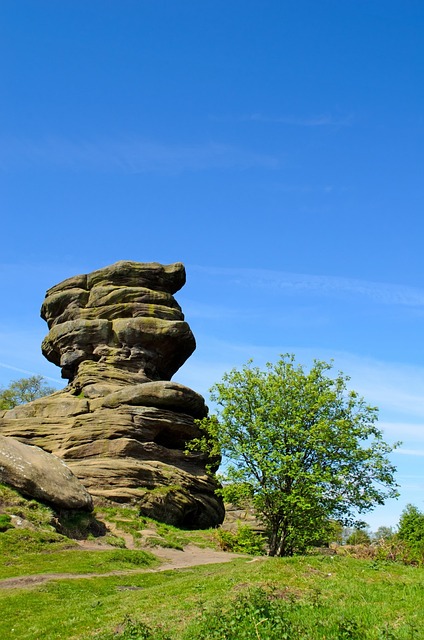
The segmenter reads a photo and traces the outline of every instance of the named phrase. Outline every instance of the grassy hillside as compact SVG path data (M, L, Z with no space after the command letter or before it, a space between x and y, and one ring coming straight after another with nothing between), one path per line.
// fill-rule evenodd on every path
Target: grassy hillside
M57 523L58 516L34 501L25 501L10 490L0 489L0 512L7 518L20 518L22 522L19 528L5 528L0 534L1 579L63 572L65 576L41 583L28 579L22 584L0 582L0 638L99 640L278 640L291 639L322 640L368 640L424 638L424 573L422 568L390 562L339 556L317 555L277 558L244 556L224 564L213 564L159 572L160 561L153 555L158 546L183 549L188 544L215 545L213 532L186 532L137 517L136 511L130 508L102 508L93 520L82 514L64 517ZM85 536L95 546L101 541L100 550L84 549L77 542Z
M286 621L288 636L280 634L279 638L367 638L371 639L390 638L403 639L424 637L424 614L422 606L424 591L424 576L421 569L399 565L377 566L367 561L335 557L297 557L288 559L267 558L256 561L243 558L227 564L202 566L176 571L136 573L98 578L53 581L31 589L0 589L0 637L7 638L13 637L37 640L41 638L93 638L100 632L124 630L123 622L128 615L133 621L141 621L154 630L160 629L174 640L189 638L233 638L214 628L228 616L227 627L238 625L238 637L271 639L270 630L266 630L266 611L255 614L257 607L249 607L249 599L243 604L243 598L254 586L263 589L263 593L251 593L254 602L271 602L272 608L267 614L271 621ZM70 554L68 570L75 567L77 556ZM242 598L241 605L234 604L237 598ZM129 635L134 638L145 636Z

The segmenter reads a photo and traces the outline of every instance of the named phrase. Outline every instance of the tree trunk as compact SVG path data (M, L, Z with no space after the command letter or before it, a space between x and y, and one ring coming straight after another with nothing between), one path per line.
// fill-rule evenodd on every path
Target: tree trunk
M274 546L274 552L269 555L274 555L280 557L293 556L293 549L289 539L287 527L283 524L281 528L281 522L278 531L275 537Z
M283 533L280 538L280 540L278 546L276 555L279 557L292 556L293 554L293 550L292 548L288 548L287 543L287 538L285 534Z
M278 548L279 544L279 526L277 525L272 525L270 533L269 542L269 548L268 555L271 556L275 556L277 553Z

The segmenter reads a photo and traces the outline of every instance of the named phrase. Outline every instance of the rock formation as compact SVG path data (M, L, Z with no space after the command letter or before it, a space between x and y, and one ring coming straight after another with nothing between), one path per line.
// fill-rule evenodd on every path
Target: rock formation
M92 511L93 507L92 497L65 464L62 460L38 447L26 445L13 438L0 435L0 482L13 487L26 497L35 498L60 509Z
M64 390L0 414L0 430L3 435L12 436L28 444L34 444L62 458L91 494L98 499L137 503L141 513L169 523L193 528L214 526L222 522L224 515L223 503L215 495L216 481L204 471L207 461L202 454L184 454L187 442L200 435L194 420L208 415L202 396L170 379L195 349L195 339L173 294L185 284L185 270L181 263L166 265L122 261L89 274L72 277L48 290L40 314L48 322L49 332L42 345L42 350L47 359L61 367L62 376L70 381Z

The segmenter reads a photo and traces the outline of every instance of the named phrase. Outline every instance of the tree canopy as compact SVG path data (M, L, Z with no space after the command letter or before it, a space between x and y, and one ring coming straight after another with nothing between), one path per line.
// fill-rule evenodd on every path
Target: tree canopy
M408 504L403 511L400 518L399 525L398 535L400 539L406 542L415 549L420 549L423 556L424 556L424 514L414 505Z
M206 436L196 444L213 455L224 455L223 492L225 499L235 502L248 497L269 532L269 551L271 555L289 555L323 539L335 520L352 526L356 515L368 511L388 497L396 497L395 467L389 462L388 455L397 445L387 445L376 425L378 411L352 390L346 389L349 378L340 372L331 377L332 364L315 360L309 371L296 364L294 355L286 354L275 364L268 363L263 371L249 361L241 370L233 369L211 388L211 398L217 405L217 414L200 422Z
M25 404L39 398L50 394L56 391L55 388L48 386L44 378L40 375L35 375L30 377L21 379L11 382L9 386L5 388L0 388L0 410L7 410L11 409L17 405Z

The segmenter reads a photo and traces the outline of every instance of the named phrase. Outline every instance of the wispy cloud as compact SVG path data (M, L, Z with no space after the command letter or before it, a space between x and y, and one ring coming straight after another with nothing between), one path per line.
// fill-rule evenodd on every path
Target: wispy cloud
M287 193L317 194L323 194L327 195L336 192L343 192L348 189L345 187L336 187L332 185L324 185L292 184L294 185L286 184L280 184L273 184L272 188L276 191Z
M333 276L294 273L257 269L241 269L210 267L191 266L190 269L215 278L225 278L225 281L233 286L267 289L275 293L282 291L286 293L300 293L306 291L314 292L320 295L333 295L344 294L357 295L369 298L378 303L385 304L424 307L424 289L402 285Z
M313 127L334 126L338 127L343 126L350 126L353 122L353 114L341 115L336 116L332 114L328 113L309 116L296 116L288 115L272 116L258 113L247 115L239 118L244 121L252 121L268 123L273 123L287 125L291 125L303 127Z
M387 434L392 436L395 434L399 437L403 438L407 438L410 440L419 441L421 440L424 444L424 423L414 424L416 423L398 422L391 422L383 421L378 424L383 430Z
M238 319L241 311L235 307L232 308L224 306L203 303L192 300L186 300L184 304L184 311L186 318L191 320L196 319L219 320Z
M420 457L424 457L424 449L407 449L401 448L397 450L396 449L395 453L403 455L416 456Z
M262 367L267 362L275 362L282 353L295 353L298 362L308 368L315 358L327 361L334 360L334 371L340 370L349 375L350 379L349 387L353 388L372 405L380 408L380 418L379 425L392 441L401 440L408 449L414 447L421 448L424 444L424 405L423 400L424 378L424 367L414 366L398 362L382 361L345 352L319 348L313 346L301 348L283 342L270 346L262 346L254 343L228 342L211 337L198 335L199 348L178 375L187 376L199 391L204 393L216 382L220 380L224 372L236 367L241 367L251 357L257 366Z
M36 372L20 368L0 362L0 367L6 368L6 369L32 376L43 375ZM44 375L42 377L48 380L59 384L63 384L63 380L61 380Z
M351 378L352 386L372 404L381 408L381 427L390 431L395 440L411 441L424 443L424 406L423 400L424 378L424 367L411 365L399 362L382 361L346 353L339 353L335 352L334 359L337 367L348 373Z
M354 121L354 117L353 113L343 114L324 113L313 115L298 115L284 114L274 115L257 112L256 113L237 115L214 115L210 118L219 122L254 122L276 124L300 127L330 127L337 128L351 126Z
M18 330L0 326L0 386L6 386L14 379L36 375L40 375L60 386L64 386L65 382L60 379L59 369L45 359L41 354L40 345L42 340L46 334L45 328L36 329L32 326L27 329Z
M0 169L10 169L28 166L50 166L74 170L118 171L128 173L200 171L207 169L248 169L254 167L273 169L278 168L279 160L275 156L254 152L250 150L219 142L210 142L190 144L170 144L151 141L129 136L119 139L90 140L86 139L71 139L59 137L51 137L39 140L23 139L4 139L0 141Z
M241 306L203 304L191 299L185 299L183 306L186 319L192 325L197 323L201 331L202 327L200 320L213 321L216 326L224 324L228 328L231 323L250 325L254 323L258 326L264 324L264 316L266 316L266 323L269 331L279 331L283 328L313 328L327 326L329 322L328 314L312 305L296 305L284 311L284 314L272 313L272 307L257 305L246 299L246 305L241 308Z

